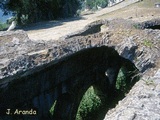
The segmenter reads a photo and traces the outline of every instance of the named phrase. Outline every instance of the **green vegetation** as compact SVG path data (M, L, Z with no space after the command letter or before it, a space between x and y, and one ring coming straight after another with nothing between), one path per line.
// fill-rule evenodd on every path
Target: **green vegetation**
M103 119L104 117L104 116L108 110L109 109L115 107L119 100L121 100L132 86L130 83L132 81L130 77L129 76L134 74L134 71L127 72L124 68L121 68L119 72L118 77L116 83L116 91L113 95L107 96L104 95L98 96L96 91L95 90L93 86L92 86L89 88L88 89L83 96L83 97L80 103L76 117L76 120L88 120L99 119ZM56 106L56 101L55 101L51 109L50 108L50 113L53 115L55 104Z
M147 86L148 84L148 86L151 85L155 86L154 80L150 79L146 80L144 80Z
M1 1L0 4L0 9L3 9L4 13L5 14L7 15L8 13L13 12L13 13L16 18L16 20L19 25L23 25L31 23L40 22L38 21L53 20L59 18L74 17L72 16L78 15L78 9L79 11L86 8L93 9L97 9L97 6L103 7L107 6L107 1L109 0L10 0L8 1Z
M126 92L127 88L126 77L123 72L121 68L120 70L117 78L116 85L116 89L119 90Z
M135 24L132 26L136 29L140 29L140 25L139 24Z
M2 23L0 20L0 31L7 29L9 25L5 23Z
M79 107L76 118L76 120L89 120L93 119L96 114L100 109L101 105L102 107L102 102L99 96L96 95L94 91L94 88L91 86L86 92L84 95L80 104Z
M50 110L48 111L52 114L50 115L53 115L55 106L57 102L56 99Z
M88 89L83 97L81 102L77 113L76 120L89 120L98 119L100 117L103 117L103 115L102 116L100 114L106 114L106 112L110 107L114 107L117 103L119 100L123 98L130 88L127 81L131 81L127 79L127 76L130 75L131 73L126 73L124 69L122 67L119 72L118 77L116 83L117 95L116 92L114 96L107 97L103 98L106 100L102 100L95 92L93 87L91 87ZM127 75L125 74L129 74Z
M76 14L77 9L81 8L80 7L80 4L81 0L8 0L10 1L6 1L0 2L0 8L2 8L3 9L5 14L6 14L10 11L14 12L16 16L16 19L18 23L19 24L24 25L22 24L32 23L45 20L52 20L60 17L64 18L66 17L70 17Z
M101 106L102 106L102 102L100 98L101 97L99 97L95 94L93 86L91 86L86 92L84 95L80 104L79 107L76 118L76 120L85 120L83 119L87 120L91 120L95 114L99 111ZM51 115L53 115L55 106L57 101L56 100L50 110Z
M143 43L146 47L150 47L150 49L153 45L153 43L149 40L145 39L143 42Z
M108 0L86 0L85 6L86 4L85 8L86 6L86 8L96 10L98 6L101 7L106 7L108 4Z

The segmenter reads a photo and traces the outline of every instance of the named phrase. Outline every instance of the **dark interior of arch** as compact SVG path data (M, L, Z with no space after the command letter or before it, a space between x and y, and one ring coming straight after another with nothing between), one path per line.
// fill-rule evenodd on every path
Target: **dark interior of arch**
M156 30L160 30L160 25L151 25L145 28L147 29L151 29Z
M103 99L104 103L102 106L102 110L99 114L97 111L97 116L104 116L109 108L115 106L115 103L124 97L124 93L130 89L137 80L135 76L138 70L133 63L126 59L122 58L114 48L105 46L101 47L89 48L78 52L57 61L50 64L46 65L39 70L30 72L27 74L23 74L23 76L9 78L11 82L10 81L9 85L3 88L0 86L1 90L0 95L0 107L2 106L6 108L21 108L19 109L36 107L39 113L35 116L5 116L0 118L9 120L16 119L16 120L23 119L35 118L35 120L46 120L50 119L59 120L75 120L78 109L84 95L88 89L92 86L96 92L97 96L102 99ZM121 80L126 84L122 88L120 84L117 88L116 87L119 71L123 71L125 78ZM53 115L48 112L53 104L54 106Z
M159 29L160 31L160 25L153 25L155 26L151 26L148 28L153 29Z
M95 119L99 120L104 119L105 116L108 110L115 107L117 103L125 97L125 94L129 92L129 91L139 79L138 72L139 74L139 72L135 65L130 60L123 58L122 57L122 61L123 63L119 70L118 74L116 78L116 83L115 87L111 89L108 87L110 83L109 84L109 80L108 76L105 76L104 78L105 72L100 75L98 79L100 80L96 81L98 80L94 80L94 82L92 82L84 87L80 87L82 88L74 95L70 93L66 93L59 97L55 106L54 112L52 118L54 120L58 119L63 120L67 119L72 120L72 119L81 120L76 118L77 113L80 106L80 104L85 98L83 97L87 91L90 87L93 87L94 91L94 94L100 98L102 102L101 103L96 110L93 111L93 113L87 113L87 114L84 119L83 117L80 119L91 120ZM89 99L91 98L86 98Z
M95 83L91 86L85 89L86 90L81 90L81 92L78 97L77 102L78 106L84 108L88 106L81 106L80 105L80 103L84 100L82 99L88 99L88 102L90 98L91 99L94 99L94 96L93 98L89 96L86 98L84 96L88 89L92 87L93 87L95 96L100 98L101 103L99 103L98 107L94 108L90 108L90 109L94 109L90 112L86 113L85 118L83 114L80 119L79 118L76 117L78 110L79 109L74 110L77 112L74 112L76 120L82 120L81 119L90 120L94 120L92 119L100 120L104 119L105 116L108 110L115 107L117 105L118 101L122 100L125 96L126 92L127 94L128 92L139 79L139 76L137 76L138 70L134 65L133 63L126 64L128 68L122 67L120 70L119 74L123 74L123 78L117 78L117 80L120 79L124 83L120 83L118 88L115 88L115 91L110 94L104 92L105 87L107 84L106 82L106 84L102 82L103 83ZM59 100L57 105L57 109L55 106L54 112L53 116L55 116L51 118L56 119L62 119L63 117L62 118L58 118L57 115L60 116L62 116L57 114L60 114L70 112L69 110L70 110L69 106L65 108L63 107L67 104L69 105L73 98L69 95L71 94L63 94ZM97 104L97 102L93 100L92 100L89 101L95 102L96 102L95 104ZM85 112L89 110L84 110ZM56 112L57 110L59 112ZM95 107L94 105L92 106ZM84 104L86 103L82 103ZM87 105L87 102L86 104Z

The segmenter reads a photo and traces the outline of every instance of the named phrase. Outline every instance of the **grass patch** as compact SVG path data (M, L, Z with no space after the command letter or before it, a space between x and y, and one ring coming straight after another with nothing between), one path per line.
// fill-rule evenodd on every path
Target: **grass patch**
M53 115L56 103L57 103L57 101L56 99L54 103L49 111L51 114L52 115Z
M145 47L150 47L150 49L153 45L154 44L150 41L146 39L143 41L143 45L147 46Z
M147 86L151 85L155 86L154 80L150 79L146 80L144 80L146 85L149 85Z
M135 24L132 26L136 29L140 29L140 25L139 24Z
M6 23L4 23L0 21L0 31L5 30L10 26Z

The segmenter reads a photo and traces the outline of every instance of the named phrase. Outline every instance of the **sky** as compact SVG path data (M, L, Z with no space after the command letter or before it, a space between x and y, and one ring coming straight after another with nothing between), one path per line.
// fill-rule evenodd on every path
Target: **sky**
M3 12L0 8L0 22L4 22L8 19L7 18L11 17L11 15L3 16Z

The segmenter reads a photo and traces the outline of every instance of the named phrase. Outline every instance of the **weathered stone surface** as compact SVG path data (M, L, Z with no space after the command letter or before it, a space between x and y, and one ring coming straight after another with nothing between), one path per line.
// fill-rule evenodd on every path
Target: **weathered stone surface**
M74 119L78 108L79 103L83 95L88 88L92 85L99 86L99 83L103 85L99 88L104 90L103 91L105 95L114 88L118 72L122 63L122 59L114 49L110 47L102 46L104 47L96 47L84 50L58 60L57 61L53 61L48 64L42 65L37 68L32 69L25 72L19 73L8 78L4 78L4 79L0 81L0 97L1 95L0 104L0 108L6 109L9 108L13 108L20 107L22 110L22 106L29 108L30 106L35 107L39 110L39 115L35 116L40 119L44 119L41 117L49 117L48 112L52 105L55 100L57 100L56 108L56 112L54 116L57 119ZM14 64L20 64L21 60L20 61ZM41 53L46 53L46 51L42 51ZM103 73L107 72L107 76ZM17 67L22 67L21 65ZM48 99L45 97L48 96Z
M13 40L13 38L18 39L22 39L20 40L25 41L29 40L28 35L27 36L26 32L20 30L13 32L14 31L7 32L3 31L5 32L1 31L0 34L0 46L3 46L4 44Z
M69 37L68 37L67 41L55 42L49 42L47 43L43 41L35 42L32 41L28 39L27 35L23 32L24 31L20 32L19 31L6 33L4 32L1 33L1 36L5 36L0 40L6 42L6 44L0 47L1 51L1 52L0 56L2 61L8 61L13 60L11 61L16 61L16 57L21 55L26 57L31 56L33 56L29 58L36 58L36 60L35 60L37 64L41 64L42 63L37 63L38 61L43 63L46 60L46 62L51 60L56 59L60 56L66 55L80 50L80 49L97 46L106 45L112 46L116 46L116 48L122 56L129 59L135 63L137 67L143 71L147 68L143 68L148 65L152 66L153 63L156 58L159 54L157 53L159 48L159 38L160 38L158 30L143 30L143 32L138 33L139 31L135 32L135 34L133 30L130 30L134 28L134 23L131 21L126 21L122 19L117 19L119 20L105 21L105 20L92 23L92 24L87 26L83 31L79 33L75 33ZM96 33L92 35L86 35L91 33L90 32L86 32L84 31L92 30L92 28L100 28L101 24L105 24L108 28L108 32L104 33ZM44 50L44 49L48 50L49 54L46 54L47 58L48 59L43 59L43 62L41 60L41 56L40 54L38 59L38 57L33 57L35 55L31 55L30 52L34 52ZM25 37L18 38L18 36L23 36L23 33ZM85 33L86 36L83 36L83 33ZM129 32L133 32L134 33L129 34ZM29 60L33 62L32 64L34 64L33 60ZM138 49L137 45L138 46L141 45ZM155 53L153 55L151 51ZM98 31L100 30L96 31L94 32L100 32ZM20 35L15 35L18 33ZM147 47L147 43L148 41L148 45ZM1 66L5 66L3 65L1 64ZM26 66L25 64L22 66ZM130 35L130 37L127 36ZM9 42L6 41L9 40ZM154 45L156 46L151 46ZM157 49L154 48L156 47Z
M120 100L118 104L116 107L116 108L109 110L104 120L143 120L159 120L160 118L160 113L159 115L160 107L160 69L159 69L156 74L152 77L148 79L142 78L132 89L121 102Z
M159 94L159 83L160 79L159 70L159 63L155 62L160 60L160 35L160 30L145 29L143 30L134 30L134 29L125 31L118 28L114 28L119 30L118 31L118 35L119 33L125 36L119 36L119 35L113 36L117 33L116 29L114 32L116 33L110 35L112 36L110 37L105 37L103 38L108 39L108 43L107 44L116 46L116 50L124 57L134 62L136 66L142 73L143 74L141 79L133 88L122 101L120 101L116 107L116 108L112 109L109 111L104 119L107 120L144 120L156 120L160 119L160 113L159 115L160 108L159 103L160 99ZM113 40L114 39L112 38L117 39L117 36L121 39L118 40L123 42L119 43ZM129 36L126 36L126 33L129 31ZM154 19L152 22L156 23ZM149 69L151 68L155 67L154 68L156 69ZM123 28L123 26L121 23L122 27L120 28ZM157 73L154 75L155 71ZM152 77L150 76L155 75Z
M16 31L14 32L0 32L0 37L1 35L0 42L0 60L1 58L0 65L0 78L2 78L9 75L12 75L18 72L19 71L26 70L30 68L32 68L37 65L39 65L38 61L41 61L38 59L45 58L47 55L48 57L48 49L51 44L45 43L46 42L40 40L37 42L35 42L29 39L25 31ZM42 61L44 62L42 63L47 63L47 59L46 59ZM42 53L44 50L45 48L46 50L46 52ZM35 58L35 62L34 60L32 61L33 58Z
M140 23L137 24L137 27L143 29L149 28L157 25L160 25L160 19L154 19Z
M84 27L85 28L81 30L74 33L72 33L60 38L60 39L64 40L75 36L85 36L90 34L94 34L100 32L101 31L101 27L103 24L107 24L107 21L105 20L99 20L94 22L93 22Z
M122 19L115 19L117 20L108 21L104 20L93 23L93 26L86 27L82 32L74 34L61 40L52 42L51 40L47 42L43 41L34 42L31 40L29 40L25 33L26 32L21 31L2 33L3 35L0 37L6 36L7 40L1 39L2 43L4 43L0 47L0 88L5 89L10 89L13 91L14 86L19 85L12 79L18 79L48 67L54 62L57 62L63 58L84 49L95 47L103 46L111 46L115 48L121 56L132 61L141 72L144 78L153 74L158 68L158 61L160 58L160 54L159 50L160 46L160 30L143 29L145 30L135 28L135 23L131 21L126 21ZM135 94L136 90L137 89L144 93L132 98L127 97L123 100L128 102L127 103L121 104L119 108L117 108L116 113L114 112L109 116L107 115L106 119L128 119L126 120L137 118L149 119L152 117L148 115L154 114L155 115L154 119L159 118L158 112L159 108L157 101L155 105L152 97L158 101L159 99L157 93L154 92L159 90L159 85L156 81L156 87L152 90L153 86L145 86L145 82L141 81L137 83L135 90L133 87L132 93ZM30 77L23 80L26 82L19 84L23 87L17 87L18 92L22 89L27 90L23 93L29 95L27 99L31 99L36 92L37 97L34 98L32 102L36 104L36 100L40 102L40 107L43 113L44 107L42 103L47 99L53 100L53 98L49 97L53 94L56 96L59 91L59 87L56 87L54 92L55 93L44 94L40 92L44 92L44 88L48 88L48 82L43 81L39 82L32 79L33 83L27 81ZM9 35L15 34L16 33L23 34L27 37L13 37L10 39ZM69 82L65 83L61 82L59 86L65 90L65 86L70 84ZM105 24L107 30L104 30L105 32L100 31L101 25ZM31 89L27 88L24 83L30 86L32 85ZM10 90L8 94L10 93L11 97L15 97L13 93L12 95ZM151 109L157 105L156 110ZM120 111L123 110L128 109L128 107L130 111ZM48 76L40 77L47 79ZM148 111L146 112L146 110L151 110L150 114ZM153 79L154 82L160 78L156 79ZM91 28L95 28L93 32ZM10 84L10 88L6 87ZM83 76L79 79L84 79ZM150 109L150 104L153 105ZM53 74L49 72L50 76ZM148 104L145 104L147 100ZM142 112L136 112L140 110ZM139 99L140 103L137 102Z
M156 30L148 29L140 30L136 28L135 27L135 23L133 22L127 22L121 19L119 20L108 21L106 25L106 29L107 29L103 35L102 34L103 41L102 41L104 45L111 46L115 46L115 48L119 53L122 56L127 59L128 59L134 63L135 63L136 67L141 71L143 75L142 80L139 81L123 101L114 109L108 112L105 118L105 120L130 120L137 119L135 120L144 119L154 119L152 120L160 119L159 113L160 109L159 102L160 101L159 96L159 83L156 82L160 80L159 76L159 72L157 72L155 76L153 78L151 77L147 77L145 76L150 76L154 74L159 68L157 63L160 59L160 30ZM149 69L151 68L155 67L154 68L156 69ZM156 23L154 19L153 22L155 22ZM148 84L149 82L149 85L145 85Z

